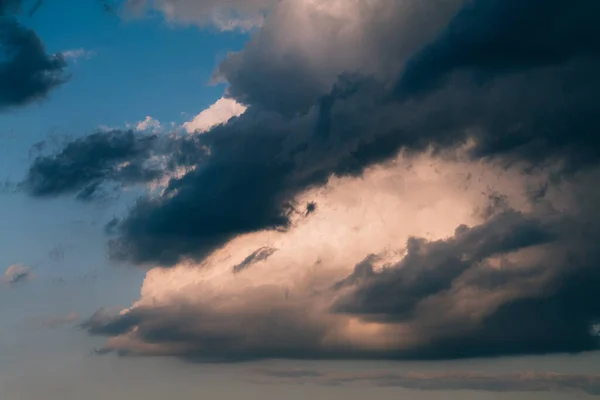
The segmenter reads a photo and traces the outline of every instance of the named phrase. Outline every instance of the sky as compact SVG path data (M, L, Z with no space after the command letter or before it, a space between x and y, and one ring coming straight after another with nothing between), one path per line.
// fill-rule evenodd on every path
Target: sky
M600 268L600 216L598 212L600 165L599 113L600 3L591 0L323 0L0 0L0 283L0 396L3 400L190 399L284 398L363 399L592 399L600 396Z

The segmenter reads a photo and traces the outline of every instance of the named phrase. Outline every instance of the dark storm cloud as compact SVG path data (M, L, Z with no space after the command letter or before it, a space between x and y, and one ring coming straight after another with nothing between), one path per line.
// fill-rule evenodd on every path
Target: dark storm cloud
M226 358L269 357L445 358L586 351L597 348L597 339L589 331L600 318L600 303L596 291L600 283L600 255L596 245L600 237L597 190L600 120L598 57L597 2L578 0L568 3L553 1L470 1L436 37L421 44L392 85L377 74L359 75L345 68L330 91L299 56L280 57L266 73L272 80L265 80L261 68L272 54L266 47L258 61L245 52L228 58L219 71L231 81L230 94L250 105L247 113L190 140L167 140L159 154L168 156L168 168L183 165L195 167L183 177L172 178L163 195L141 198L121 221L110 226L117 235L108 246L113 259L170 266L186 259L200 260L238 235L270 229L284 230L290 227L296 194L326 183L331 176L358 176L369 166L387 161L403 150L408 156L432 148L435 156L449 157L447 151L470 142L470 158L519 168L523 174L550 170L552 177L532 198L531 213L510 211L499 194L492 205L481 213L487 220L479 226L458 228L453 238L432 242L415 238L406 243L407 255L400 263L376 271L373 256L358 265L354 273L330 290L341 295L333 307L334 313L380 322L406 322L425 340L411 348L368 351L323 345L331 322L313 321L301 305L294 309L265 307L261 301L224 313L207 306L138 308L119 316L97 315L83 325L90 333L113 336L134 332L140 342L175 347L173 352ZM155 147L126 133L105 133L74 141L54 156L35 159L24 186L33 196L92 193L106 181L147 182L163 172L144 168ZM484 294L493 293L501 303L477 310L482 316L457 318L449 309L466 292L481 292L480 307L486 307ZM546 199L548 190L566 185L563 190L577 196L559 211ZM395 55L399 42L391 40L379 43ZM390 26L405 26L402 16L392 14ZM128 161L132 175L122 175L121 166ZM537 255L533 259L517 256L529 250ZM244 267L260 258L258 253L250 256Z
M458 70L469 70L481 81L499 74L511 73L517 70L561 64L573 59L597 58L600 54L600 32L597 27L600 3L588 0L576 0L567 3L561 0L476 0L467 3L435 41L418 52L408 64L407 68L400 81L399 90L412 92L440 86L447 75Z
M3 0L1 1L0 2L0 17L6 16L7 15L11 15L20 11L21 9L23 0Z
M591 395L600 395L600 377L595 375L559 374L534 372L503 375L463 372L435 373L405 373L383 372L339 374L322 372L315 370L265 370L257 372L258 376L266 378L264 383L278 382L295 383L305 383L336 386L356 383L379 387L398 387L407 389L430 390L470 390L496 392L579 392Z
M61 54L51 55L46 53L43 43L34 31L20 24L13 15L21 10L22 1L3 0L0 4L0 111L11 108L25 105L31 102L45 98L49 92L66 81L67 77L65 73L66 63Z
M451 122L454 128L479 129L474 135L478 142L473 154L478 157L502 156L510 162L564 162L566 169L580 168L584 164L598 162L600 144L597 133L600 127L595 116L599 109L594 99L600 91L600 79L596 71L600 65L600 31L596 28L600 11L600 3L587 0L578 0L568 3L558 0L521 1L517 0L477 0L468 2L436 39L424 47L409 60L396 88L396 94L402 101L448 96L456 119Z
M103 188L103 184L111 181L126 184L131 183L148 182L161 176L164 172L164 166L153 164L150 159L156 153L158 137L139 134L129 131L109 131L96 133L70 142L59 152L53 155L36 157L29 169L26 179L21 183L21 188L34 197L50 197L66 194L76 194L77 198L83 200L89 200L95 198Z
M234 273L238 273L248 268L254 264L267 259L277 251L277 249L268 247L263 247L258 249L245 258L242 262L234 266L232 269Z
M331 175L359 175L367 167L395 156L399 150L420 151L430 146L440 149L461 145L469 138L476 139L472 154L476 158L498 158L508 163L525 162L531 167L549 162L562 163L573 169L596 162L600 156L596 133L599 128L597 95L600 91L600 80L596 78L597 63L574 55L595 54L595 36L590 37L584 45L570 49L567 45L579 37L586 38L589 30L586 2L576 1L563 20L556 1L539 3L534 14L529 5L518 6L512 1L503 5L480 2L470 3L454 18L449 28L423 50L423 54L442 53L431 61L419 52L414 56L404 76L410 76L415 69L434 78L467 67L471 72L487 68L489 58L496 54L495 60L505 59L511 65L540 66L552 62L548 68L516 68L508 74L493 68L489 73L491 81L483 87L471 78L450 79L425 97L397 99L381 81L352 74L342 75L329 95L323 97L308 113L291 117L267 111L260 105L251 106L245 114L190 141L180 142L191 148L210 149L210 156L195 160L196 151L179 146L170 153L175 162L195 163L196 168L180 179L173 179L162 197L142 198L118 227L119 236L109 246L113 258L141 263L173 264L182 259L200 259L235 236L265 229L285 229L290 226L290 211L294 196L307 188L325 183ZM99 183L115 174L118 162L128 161L128 152L113 156L96 153L99 157L82 158L81 168L64 167L59 155L56 159L38 159L32 166L27 182L33 195L57 194L77 191L83 197L94 194ZM523 37L522 46L539 50L540 63L518 57L533 57L522 49L504 50L504 43L517 35L528 33L536 15L543 16L545 23L566 27L556 33L552 30L547 36ZM134 162L129 169L134 181L149 180L157 175ZM37 179L53 167L64 180ZM293 85L303 80L291 75L280 83ZM272 100L281 104L287 94L272 92ZM465 35L478 38L477 46L466 39L457 24L464 28ZM564 30L568 44L553 40ZM83 152L93 151L97 140L91 140ZM579 13L585 16L583 23L570 22ZM516 23L501 23L507 12ZM482 14L489 23L479 23ZM396 42L386 43L392 51ZM487 48L491 55L479 54ZM73 149L83 147L76 142ZM435 69L444 66L442 73Z
M172 179L162 196L141 199L118 227L121 236L110 243L111 254L114 258L143 263L156 261L166 264L173 264L184 258L201 258L237 235L267 229L284 229L290 225L289 215L293 209L289 206L291 186L286 180L292 167L288 159L276 159L283 145L283 139L281 129L268 123L258 126L263 130L256 135L256 125L246 118L240 118L233 123L200 136L198 140L202 147L210 148L210 155L206 163L199 163L195 169L180 179Z

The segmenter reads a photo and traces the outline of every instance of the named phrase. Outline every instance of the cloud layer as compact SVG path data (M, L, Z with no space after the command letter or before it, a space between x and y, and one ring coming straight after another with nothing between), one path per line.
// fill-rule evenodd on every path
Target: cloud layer
M228 96L246 108L244 113L199 135L175 136L121 132L101 133L69 143L57 154L36 158L23 185L34 196L74 194L80 197L102 182L126 182L122 166L135 166L132 182L144 183L185 167L186 172L172 177L162 193L141 197L122 220L110 225L117 235L108 243L112 259L155 267L147 275L139 302L117 314L99 312L82 325L91 333L110 336L107 348L130 354L173 354L195 359L241 359L263 357L330 358L449 358L596 350L599 339L592 333L600 318L600 304L594 291L600 282L598 241L600 230L596 181L599 175L598 111L600 36L594 26L595 1L574 0L567 5L557 1L464 1L284 0L276 4L242 51L228 55L215 74L229 83ZM147 164L158 157L163 164L147 176Z
M340 374L324 373L314 370L282 370L276 371L266 370L257 372L264 377L264 382L309 383L324 385L364 384L373 386L398 387L409 389L430 390L470 390L500 392L580 392L592 395L600 395L600 377L593 375L573 375L546 373L523 373L508 375L496 375L466 372L429 374L419 373L370 373Z

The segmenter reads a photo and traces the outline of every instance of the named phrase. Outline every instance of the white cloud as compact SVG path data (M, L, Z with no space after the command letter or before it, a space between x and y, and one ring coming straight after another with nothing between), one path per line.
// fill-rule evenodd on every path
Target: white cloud
M208 108L199 113L194 119L184 124L183 126L189 133L198 132L204 132L215 126L229 121L232 117L236 117L242 114L246 111L246 107L232 99L226 98L221 98Z
M162 126L160 122L150 116L146 116L145 119L137 123L136 128L136 130L141 131L151 131L155 132L161 130Z
M62 52L63 57L68 60L75 62L76 62L80 59L88 59L92 57L95 53L96 52L86 50L82 48L78 48L80 49L75 49L69 50Z

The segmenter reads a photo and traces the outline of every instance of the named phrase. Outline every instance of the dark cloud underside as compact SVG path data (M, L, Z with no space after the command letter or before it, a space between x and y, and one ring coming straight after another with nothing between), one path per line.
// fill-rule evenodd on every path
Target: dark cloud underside
M67 193L75 193L79 199L86 200L93 199L106 181L133 182L148 182L162 175L162 171L158 167L147 164L153 154L153 147L157 138L153 136L136 135L133 131L111 131L109 132L100 132L81 138L69 143L56 155L45 157L37 157L33 162L28 172L26 180L21 183L22 188L35 197L50 197Z
M10 1L0 4L0 111L24 105L44 98L55 88L62 84L68 79L65 72L66 62L60 54L54 55L47 54L42 42L34 31L22 25L11 14L20 10L20 1Z

